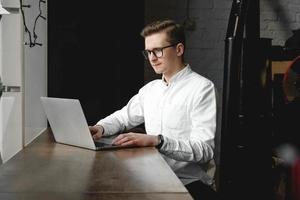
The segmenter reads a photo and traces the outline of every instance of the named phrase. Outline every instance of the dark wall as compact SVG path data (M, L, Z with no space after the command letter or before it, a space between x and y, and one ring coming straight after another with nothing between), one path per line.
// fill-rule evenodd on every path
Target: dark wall
M101 118L124 106L127 102L138 90L143 84L143 69L144 63L141 51L144 47L144 40L139 34L144 25L144 5L143 1L135 2L134 10L128 2L121 1L117 4L113 2L101 1L94 5L86 4L74 1L64 1L52 0L48 2L48 26L49 35L48 42L49 46L48 57L48 96L80 99L85 114L89 124L94 124Z

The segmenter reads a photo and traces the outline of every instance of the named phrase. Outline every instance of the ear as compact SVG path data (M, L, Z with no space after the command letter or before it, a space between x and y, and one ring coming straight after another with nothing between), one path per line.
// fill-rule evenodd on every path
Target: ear
M182 56L184 52L185 48L184 50L184 45L182 43L178 43L176 47L176 50L177 56Z

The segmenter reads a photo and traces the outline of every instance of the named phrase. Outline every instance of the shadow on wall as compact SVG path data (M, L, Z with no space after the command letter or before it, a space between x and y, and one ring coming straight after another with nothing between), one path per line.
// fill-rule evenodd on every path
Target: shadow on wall
M280 12L278 11L282 11L282 6L283 4L282 3L286 0L265 0L269 5L275 13L277 13L279 18L280 18L279 22L281 26L282 27L286 30L292 30L291 26L290 26L288 18L286 14L286 12Z

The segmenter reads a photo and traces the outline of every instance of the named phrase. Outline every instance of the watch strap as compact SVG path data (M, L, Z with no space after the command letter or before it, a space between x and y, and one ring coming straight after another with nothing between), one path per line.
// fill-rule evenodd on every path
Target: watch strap
M158 150L159 149L163 146L164 140L164 139L163 135L159 134L158 136L159 140L159 144L155 146Z

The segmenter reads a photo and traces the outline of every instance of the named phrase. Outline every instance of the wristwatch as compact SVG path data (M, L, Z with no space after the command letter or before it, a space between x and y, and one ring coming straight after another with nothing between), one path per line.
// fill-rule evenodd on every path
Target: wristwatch
M162 146L164 142L164 138L163 135L159 134L158 137L159 141L158 145L154 146L158 149L160 149Z

